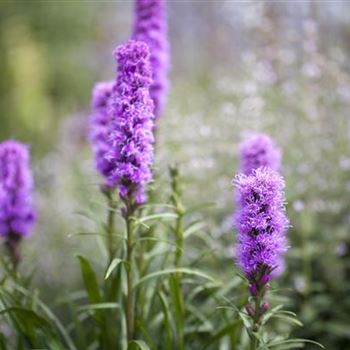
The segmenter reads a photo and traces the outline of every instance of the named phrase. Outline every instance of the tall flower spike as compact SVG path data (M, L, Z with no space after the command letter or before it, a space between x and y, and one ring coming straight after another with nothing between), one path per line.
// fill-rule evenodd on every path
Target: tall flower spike
M265 276L270 276L271 272L279 265L283 254L287 249L286 232L288 225L288 220L285 213L284 202L284 180L278 173L271 169L262 167L252 171L251 175L247 176L242 174L237 176L234 182L237 190L238 211L236 217L236 228L238 232L237 254L238 258L238 263L248 279L254 281Z
M33 180L29 165L29 152L27 146L14 140L8 140L0 144L0 187L1 191L0 200L0 235L5 236L14 233L23 236L27 236L33 223L35 218L32 199Z
M111 112L112 118L111 131L109 136L111 147L106 156L111 163L112 169L109 178L109 184L119 186L119 193L122 198L133 198L138 203L143 203L145 199L145 186L152 180L153 146L154 139L152 131L154 117L153 113L154 105L149 93L149 89L152 82L152 78L149 49L147 43L131 40L124 45L118 47L114 54L118 64L118 73L111 101Z
M248 139L241 143L240 148L240 156L241 172L247 175L251 174L253 170L263 166L264 167L268 167L276 171L279 171L281 163L281 158L282 154L280 149L275 145L273 141L268 135L262 134L257 134L248 138Z
M168 79L168 73L170 64L169 53L169 44L167 31L166 0L135 0L135 18L133 35L133 39L146 42L150 46L151 62L153 73L153 82L150 89L150 93L155 105L155 116L158 117L162 112L165 102L169 84Z
M114 81L107 81L105 82L100 82L95 85L92 92L92 100L91 102L92 114L90 118L90 124L89 137L95 158L95 166L98 172L108 181L108 177L112 168L110 162L105 158L106 154L109 149L109 144L108 140L111 117L109 109L109 100L113 91Z
M33 206L33 200L32 196L33 182L29 164L29 152L27 146L14 140L10 140L0 143L0 235L6 237L6 244L9 250L15 265L19 262L18 244L21 238L28 235L35 220L35 212Z

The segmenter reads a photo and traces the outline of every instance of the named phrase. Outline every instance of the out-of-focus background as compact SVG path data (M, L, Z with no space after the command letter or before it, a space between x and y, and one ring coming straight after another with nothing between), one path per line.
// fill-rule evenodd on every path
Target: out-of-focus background
M238 143L249 133L258 131L270 134L284 151L283 173L286 178L287 206L292 225L289 234L291 247L287 259L287 267L279 285L290 297L287 307L297 312L305 327L295 331L295 335L316 339L332 350L350 350L350 44L350 2L318 1L245 2L223 1L168 1L169 23L172 52L171 89L166 110L159 121L156 168L162 176L160 182L167 183L166 168L169 163L179 162L186 181L185 194L187 204L214 202L212 207L203 211L217 259L216 266L208 267L226 279L232 276L235 234L232 227L233 195L231 180L238 169ZM24 254L22 268L30 271L36 269L35 282L43 288L46 298L57 294L57 290L69 289L81 283L74 254L79 251L94 258L97 249L94 239L71 234L91 228L86 213L99 211L102 199L98 190L99 178L95 173L91 154L86 138L91 89L95 81L115 78L115 64L111 55L114 47L128 39L131 31L133 8L131 1L103 2L66 1L44 2L12 2L2 1L0 8L0 140L13 137L31 144L36 183L36 199L39 221L32 236L23 244Z

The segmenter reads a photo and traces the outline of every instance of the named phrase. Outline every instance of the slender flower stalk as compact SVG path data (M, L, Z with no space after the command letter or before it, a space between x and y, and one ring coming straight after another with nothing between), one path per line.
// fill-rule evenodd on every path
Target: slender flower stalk
M280 171L282 153L280 149L276 146L272 139L268 135L262 134L255 134L250 137L244 141L240 144L240 169L243 174L249 175L256 169L260 167L267 167L272 169L276 171Z
M146 201L146 186L152 180L153 146L154 139L152 131L154 123L154 117L153 113L154 105L149 92L152 81L152 75L149 49L147 43L132 40L117 48L114 54L118 64L118 73L111 100L111 110L112 122L109 136L110 148L106 156L112 167L109 177L109 183L118 187L120 196L124 204L123 213L126 226L127 244L127 289L126 312L127 334L128 342L134 338L135 319L135 297L133 289L134 281L134 259L133 255L134 243L134 215L138 206Z
M19 142L11 140L0 143L0 235L3 236L15 270L20 260L20 256L19 245L22 238L28 236L35 221L35 211L33 205L32 191L33 189L33 180L29 164L30 160L28 146Z
M172 191L170 200L174 207L176 212L177 216L174 229L175 235L176 244L175 265L176 268L180 267L181 265L183 242L183 218L185 210L181 200L182 195L182 191L180 181L179 169L175 166L170 166L169 170L171 181L171 187Z
M171 188L172 190L170 200L175 209L177 216L173 230L175 234L176 249L175 254L175 260L174 262L175 268L180 268L182 263L183 248L184 240L184 221L185 209L182 203L182 190L180 180L180 174L177 166L170 166L169 170L171 181ZM174 309L176 330L176 349L182 350L185 348L184 333L184 298L182 288L182 273L177 273L170 277L170 291L174 288L179 291L176 297L178 301L177 305Z
M134 337L135 319L135 297L133 291L134 267L133 259L134 237L134 224L133 220L134 208L129 205L131 201L126 201L125 221L126 223L127 245L127 264L128 262L127 271L127 308L126 312L127 326L127 338L129 343Z
M285 213L284 202L284 180L278 173L270 168L261 167L253 171L250 175L241 174L236 177L234 181L237 191L237 199L238 209L235 221L235 225L238 232L236 249L237 253L237 261L249 282L249 289L253 302L247 305L246 309L253 321L252 332L258 332L261 325L261 319L269 307L265 300L265 296L269 286L269 282L272 276L271 274L280 262L283 255L288 249L287 244L286 233L288 226L288 220ZM252 334L252 349L256 349L256 337Z
M150 88L150 93L155 105L155 115L157 119L163 110L169 85L168 78L169 64L169 45L167 25L166 0L135 0L135 17L133 35L133 39L145 42L149 45L151 55L150 57L153 74L153 82Z
M115 257L117 248L114 235L115 231L115 217L117 207L117 203L114 197L114 193L113 189L106 186L102 186L102 190L107 200L108 209L107 210L107 214L106 235L107 245L109 257L109 262L110 264Z

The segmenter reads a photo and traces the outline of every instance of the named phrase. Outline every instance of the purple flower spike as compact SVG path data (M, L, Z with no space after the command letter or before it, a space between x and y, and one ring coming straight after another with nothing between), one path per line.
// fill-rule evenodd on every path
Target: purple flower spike
M153 74L153 82L150 89L151 98L153 99L155 107L155 116L158 117L162 111L164 106L169 84L167 75L169 70L169 43L167 35L166 0L135 0L135 19L133 35L133 39L140 41L143 41L149 45L151 55L150 57Z
M108 106L109 106L109 100L113 90L114 82L110 81L108 82L101 82L96 84L92 92L92 101L91 106L92 110L92 114L90 118L90 133L89 137L95 158L95 165L98 172L107 179L111 170L111 164L105 157L109 147L108 137L111 119Z
M122 198L134 198L137 203L143 203L145 199L145 186L152 180L153 146L154 139L152 131L154 124L154 117L153 113L154 105L149 93L149 89L152 82L152 75L149 49L147 43L131 40L124 45L117 48L114 54L118 64L118 74L111 101L111 113L112 117L111 130L109 137L110 149L106 156L112 167L109 177L109 184L119 186L119 193Z
M20 237L28 235L35 220L35 212L33 206L32 192L33 186L33 181L29 163L29 152L27 146L14 140L9 140L0 143L0 236L7 236L7 240L18 241Z
M281 158L282 154L280 149L276 147L273 141L269 136L262 134L255 134L240 144L240 156L241 172L247 175L250 175L254 169L261 167L268 167L276 171L279 171L281 163Z
M235 223L238 233L237 253L239 265L249 280L256 284L263 285L268 282L272 270L279 265L282 255L288 249L286 239L286 232L288 225L288 220L285 213L284 202L284 180L278 173L271 169L261 167L253 171L249 176L242 174L237 176L234 182L238 191L237 198L239 208L235 219Z

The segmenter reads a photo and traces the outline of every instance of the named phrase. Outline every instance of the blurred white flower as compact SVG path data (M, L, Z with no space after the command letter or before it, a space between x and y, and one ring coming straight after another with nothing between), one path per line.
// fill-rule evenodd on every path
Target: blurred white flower
M294 210L297 212L302 212L300 211L304 210L305 206L304 202L301 200L295 200L292 205Z
M305 76L313 79L318 78L321 76L321 71L319 67L316 63L312 62L307 62L303 65L302 70L302 72Z
M347 245L343 242L339 243L336 247L336 254L340 256L342 256L346 254L348 250L347 247Z

